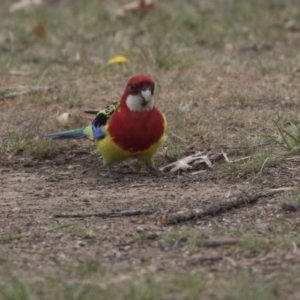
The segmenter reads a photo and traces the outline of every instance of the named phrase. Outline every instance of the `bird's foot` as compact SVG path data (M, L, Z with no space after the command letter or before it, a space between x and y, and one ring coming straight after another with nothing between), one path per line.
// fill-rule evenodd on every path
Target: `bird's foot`
M101 176L99 177L114 179L118 179L118 180L122 178L123 177L119 174L115 173L105 172L106 173L102 173L98 174Z
M105 178L116 179L121 179L122 177L121 175L114 172L112 172L112 170L110 166L108 166L107 171L106 173L100 173L100 176Z
M160 177L164 175L163 171L161 171L161 170L157 168L152 165L148 165L148 164L146 165L148 170L150 174L156 176L156 177Z

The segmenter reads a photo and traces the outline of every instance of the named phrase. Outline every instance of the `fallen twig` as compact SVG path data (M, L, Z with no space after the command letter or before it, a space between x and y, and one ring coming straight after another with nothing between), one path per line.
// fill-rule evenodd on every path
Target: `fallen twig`
M206 209L195 209L183 211L179 211L179 212L162 215L160 218L160 222L165 225L176 224L176 223L185 222L191 220L198 219L202 218L206 216L213 216L243 205L251 204L255 202L262 197L268 197L278 193L283 192L282 190L273 191L259 192L255 189L251 189L251 190L234 195L230 197L231 200L215 205L210 206Z
M12 71L8 71L7 73L4 73L9 76L27 76L31 77L35 75L33 72L30 72L18 70L10 70Z
M194 265L204 263L211 263L219 261L225 258L222 256L196 256L189 259L188 262L190 265Z
M235 160L229 160L229 159L226 153L221 149L221 152L224 158L227 163L234 163L238 162L252 158L252 156L243 157Z
M269 145L274 144L274 141L270 142L266 142L255 145L249 146L239 146L237 147L233 145L225 146L222 148L229 149L244 149L255 148Z
M296 189L295 185L294 187L283 187L271 189L268 191L273 192L275 191L276 192L279 192L277 191L282 192L287 191L294 190Z
M132 211L115 211L98 213L82 214L57 214L53 216L56 218L82 218L93 217L110 218L123 217L127 217L141 215L148 215L152 214L156 212L156 210L134 210Z
M45 87L33 87L27 88L17 92L12 92L5 94L2 97L1 95L1 99L10 99L21 96L27 95L31 95L35 94L39 92L46 92L51 91L55 88L53 87L43 86Z
M47 232L51 232L58 231L65 228L71 227L75 225L79 224L79 222L75 222L77 223L66 224L54 227L46 231Z
M297 156L289 157L285 158L286 161L299 162L300 162L300 156L299 155Z
M237 244L240 241L237 239L221 239L219 240L208 239L204 240L198 240L196 243L197 246L204 247L213 247L224 246Z

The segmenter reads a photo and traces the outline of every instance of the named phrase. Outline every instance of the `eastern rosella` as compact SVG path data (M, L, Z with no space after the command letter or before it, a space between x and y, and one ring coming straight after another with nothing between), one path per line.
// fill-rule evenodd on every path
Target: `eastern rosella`
M55 139L76 139L87 138L94 141L102 155L104 164L108 169L108 175L112 177L111 164L125 160L129 158L135 158L144 163L151 173L156 174L160 172L154 165L154 155L165 140L165 133L167 125L166 118L154 105L154 94L155 82L150 78L143 75L139 75L131 78L127 85L120 101L109 105L98 112L90 125L86 127L72 130L49 134L45 136Z

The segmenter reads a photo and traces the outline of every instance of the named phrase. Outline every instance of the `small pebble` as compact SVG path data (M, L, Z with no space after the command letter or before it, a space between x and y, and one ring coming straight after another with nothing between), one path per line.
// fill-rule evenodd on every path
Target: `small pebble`
M136 232L141 233L142 233L146 230L141 226L137 226L136 231Z
M86 243L80 240L81 241L77 241L75 245L76 248L85 247L86 245Z

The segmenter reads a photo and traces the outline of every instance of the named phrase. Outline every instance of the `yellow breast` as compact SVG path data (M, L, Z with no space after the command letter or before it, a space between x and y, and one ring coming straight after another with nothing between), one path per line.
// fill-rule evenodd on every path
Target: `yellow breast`
M158 149L164 142L166 138L164 134L162 135L160 139L145 150L132 152L123 149L119 145L114 142L113 137L109 133L107 129L109 125L106 125L103 130L106 134L105 138L96 141L96 144L99 150L102 155L104 164L110 164L128 159L129 158L135 158L143 162L153 162L154 156ZM166 129L167 123L165 118L163 115L164 123L164 133Z
M131 158L136 158L143 162L152 161L155 154L160 146L164 143L165 139L165 135L162 136L156 143L152 144L149 148L145 150L132 153L133 152L126 151L114 142L111 136L108 135L103 139L96 141L96 144L103 158L104 164L109 164L122 161Z

